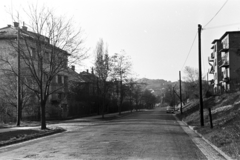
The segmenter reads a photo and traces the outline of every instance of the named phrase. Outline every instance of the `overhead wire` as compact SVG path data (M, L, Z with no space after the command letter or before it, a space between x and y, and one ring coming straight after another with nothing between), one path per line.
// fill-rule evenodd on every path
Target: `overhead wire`
M217 28L215 27L206 28L206 26L210 24L215 17L216 17L226 4L228 1L229 0L226 0L222 6L221 7L216 13L206 24L205 26L204 24L203 30ZM197 36L197 34L196 32L194 39L192 43L189 51L187 56L181 69L182 70L185 65L185 64L187 61L192 49Z
M224 25L211 27L205 28L202 30L206 30L220 28L229 26L238 25L240 24L240 23L231 23L233 24L228 24Z
M182 70L185 65L185 64L187 61L192 49L197 36L197 33L196 33L193 40L190 48L186 58L183 65L181 69Z
M208 22L203 28L204 28L214 19L223 8L226 4L228 1L229 0L226 0L224 4L222 6L216 13Z
M223 8L227 4L228 0L225 1L224 4L221 7L216 13L204 26L202 30L206 30L207 29L206 27L211 23L212 21L220 12ZM204 72L205 72L205 66L203 65L204 68ZM209 73L206 73L205 77ZM210 27L211 28L211 27ZM208 29L209 29L209 28ZM204 61L204 60L203 60Z

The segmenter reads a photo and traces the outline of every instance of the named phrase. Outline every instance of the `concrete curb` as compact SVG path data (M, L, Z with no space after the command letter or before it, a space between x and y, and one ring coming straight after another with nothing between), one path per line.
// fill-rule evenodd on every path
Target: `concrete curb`
M229 160L233 160L231 157L226 154L220 149L205 138L203 137L205 136L203 136L195 130L194 129L193 127L188 125L185 121L182 120L182 121L178 119L178 118L175 114L174 116L177 120L182 122L198 135L207 143L212 147L220 154L226 159Z
M52 132L42 133L38 135L31 135L27 137L22 139L18 139L13 141L7 142L4 143L4 142L0 144L0 149L6 147L16 144L18 144L32 140L39 139L39 138L48 137L48 136L57 134L65 132L65 131L66 130L62 129L58 128L60 129L54 130L50 131Z
M53 135L59 134L67 131L67 130L60 128L59 129L53 130L51 131L53 132L44 133L34 136L30 136L23 139L18 139L10 142L0 143L0 149L7 147L11 147L10 146L19 144L33 140L37 140L41 138L45 138L50 136ZM8 128L0 130L0 134L1 133L13 132L19 130L31 129L35 129L39 128L39 126L37 126L32 127L12 127L15 129L9 128ZM137 111L128 112L130 111L125 111L120 115L117 113L106 114L105 116L107 117L116 116L120 118L136 112ZM86 118L101 118L101 115L97 115L99 116L83 117ZM53 123L52 125L54 125Z

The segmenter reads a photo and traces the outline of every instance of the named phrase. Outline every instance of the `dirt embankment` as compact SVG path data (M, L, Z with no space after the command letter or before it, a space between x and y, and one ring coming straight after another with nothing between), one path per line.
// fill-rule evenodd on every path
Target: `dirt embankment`
M235 159L240 159L240 92L236 92L234 93L230 93L219 96L215 96L204 100L204 122L205 126L203 127L200 126L199 109L199 104L197 100L189 103L183 110L183 115L178 114L177 116L186 122L190 125L207 139L223 151L230 156ZM208 110L209 106L211 108L213 123L213 129L210 128L209 114Z

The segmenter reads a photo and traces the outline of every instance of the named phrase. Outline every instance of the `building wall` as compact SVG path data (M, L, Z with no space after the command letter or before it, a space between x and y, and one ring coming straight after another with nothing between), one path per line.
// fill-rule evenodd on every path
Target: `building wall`
M222 43L224 48L228 48L228 51L226 52L222 52L222 59L224 59L228 62L229 66L220 68L222 69L223 77L224 78L228 77L230 81L228 82L230 83L224 82L223 84L224 90L234 90L238 88L239 88L240 76L240 35L239 33L229 33L229 34L225 36L222 40Z
M64 102L64 93L68 93L67 82L67 74L62 71L61 71L58 76L60 75L63 82L65 81L67 83L61 83L63 84L53 82L50 87L50 92L56 89L61 88L55 94L51 95L50 96L46 106L46 110L52 110L48 112L60 112L60 116L67 116L67 103L66 99ZM11 63L14 67L14 70L17 71L17 51L15 47L16 43L9 43L11 42L11 41L7 39L0 39L0 56L4 56L8 57ZM22 39L20 42L21 46L21 50L25 52L27 56L30 56L27 58L33 58L34 60L34 65L36 68L36 72L38 67L39 63L36 53L33 53L31 49L34 48L36 49L36 46L34 42L30 40L27 40L27 42L28 48L25 43ZM29 75L31 78L31 74L29 69L24 61L25 60L21 58L21 72L22 78L27 78ZM47 72L47 70L49 63L49 56L48 52L50 52L51 48L46 47L50 45L45 45L46 48L44 48L45 52L41 53L44 55L43 64ZM52 105L50 100L53 98L57 97L59 100L59 95L60 91L61 93L62 100L60 97L61 105L56 107L57 106ZM66 62L67 62L67 56L63 52L59 52L59 53L60 54L55 57L58 58L66 59ZM39 102L36 100L31 100L31 103L35 103L37 105ZM65 66L67 70L67 63L66 63ZM3 65L6 67L11 67L9 66ZM50 114L47 113L48 118ZM32 82L36 83L36 80ZM16 40L12 40L14 41L16 42ZM0 64L1 66L1 61ZM12 77L15 78L17 77Z
M221 63L220 60L221 62L221 53L219 52L222 48L222 46L221 41L215 41L213 50L214 58L213 66L214 68L214 72L213 76L214 82L214 93L217 94L221 92L220 82L222 79L222 75L221 71L222 72L220 67L219 67Z

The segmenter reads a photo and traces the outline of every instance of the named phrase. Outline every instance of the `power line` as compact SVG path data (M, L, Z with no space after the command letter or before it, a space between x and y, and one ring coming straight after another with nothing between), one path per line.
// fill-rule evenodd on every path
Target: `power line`
M222 6L217 12L210 20L203 28L204 28L215 18L222 9L226 4L228 1L229 0L226 0L224 4Z
M240 23L231 23L233 24L228 24L224 25L211 27L205 28L203 29L206 30L213 29L225 27L230 26L236 25L240 24Z
M181 69L182 70L191 52L192 48L197 36L197 33L196 33L192 43L189 51L184 63Z

